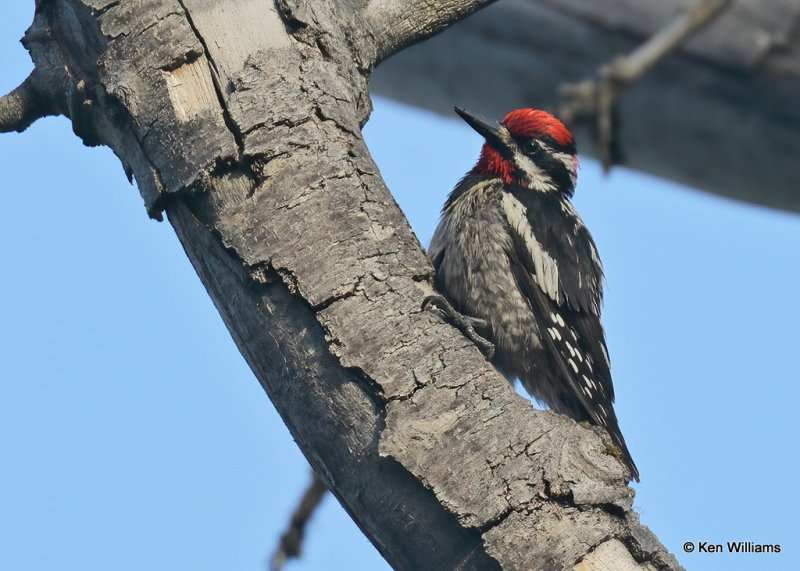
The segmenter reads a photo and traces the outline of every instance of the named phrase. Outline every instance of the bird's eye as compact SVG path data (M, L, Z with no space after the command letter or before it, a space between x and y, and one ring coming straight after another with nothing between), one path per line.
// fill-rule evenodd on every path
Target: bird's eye
M541 147L536 139L529 139L522 142L521 147L524 153L530 156L534 156L541 152Z

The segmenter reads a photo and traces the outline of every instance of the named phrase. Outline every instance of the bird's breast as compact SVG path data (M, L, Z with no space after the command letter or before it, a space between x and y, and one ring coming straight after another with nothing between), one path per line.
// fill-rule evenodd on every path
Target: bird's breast
M508 253L513 246L508 230L508 224L502 205L502 189L491 182L477 184L461 193L458 199L449 204L435 233L429 249L429 254L436 268L436 286L460 312L489 321L491 329L487 334L496 345L499 353L526 353L526 346L538 347L538 329L533 311L515 279Z

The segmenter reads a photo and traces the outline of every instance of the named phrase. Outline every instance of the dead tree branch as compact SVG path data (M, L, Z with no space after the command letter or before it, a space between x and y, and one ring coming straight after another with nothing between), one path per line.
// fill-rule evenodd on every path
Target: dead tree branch
M393 54L413 44L423 41L496 0L451 0L436 2L425 0L417 0L402 2L394 0L370 0L365 12L365 16L377 40L378 51L375 63L379 63Z
M58 109L51 94L45 89L41 80L41 74L34 70L23 83L5 96L0 97L0 132L8 132L12 131L23 132L33 123L40 118L59 113Z
M619 106L618 138L624 142L625 167L721 196L800 213L800 186L797 178L796 157L800 155L800 36L800 3L787 0L736 0L708 26L691 36L679 49L649 72L647 78L625 92L624 105ZM425 42L398 53L376 69L371 80L373 92L450 117L454 102L489 117L502 117L511 109L534 106L556 112L564 99L557 89L562 84L596 76L597 69L621 53L630 53L665 26L690 3L683 0L640 2L625 0L503 0ZM592 134L586 127L576 130L580 151L589 156L598 156L589 142Z
M618 161L618 139L615 126L616 107L623 92L654 66L672 53L689 36L710 23L730 4L730 0L706 0L684 11L641 46L626 56L620 56L599 68L595 79L588 79L576 84L565 84L561 91L570 99L559 108L559 116L570 126L583 120L594 119L595 149L606 171Z
M280 571L289 559L300 558L306 527L322 500L327 490L326 486L313 470L311 470L311 480L290 520L289 526L280 539L279 544L271 559L270 566L272 571Z
M379 173L360 134L371 108L368 89L371 69L388 45L402 45L363 33L376 20L375 7L369 17L349 0L282 0L278 3L231 0L131 0L123 3L89 0L49 0L36 10L37 25L50 31L51 41L31 45L34 61L49 61L62 52L68 71L73 126L87 139L110 146L134 176L151 216L164 211L235 342L314 469L389 563L399 569L570 568L611 552L615 560L673 570L678 563L637 520L625 468L607 451L599 434L558 415L532 409L457 330L421 309L422 300L432 293L432 267ZM443 23L416 27L419 39ZM414 35L405 33L401 44L413 43Z

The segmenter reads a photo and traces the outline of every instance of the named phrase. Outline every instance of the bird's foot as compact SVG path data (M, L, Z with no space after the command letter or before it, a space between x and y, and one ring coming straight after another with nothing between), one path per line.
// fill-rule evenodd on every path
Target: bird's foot
M475 328L487 328L488 324L486 320L462 314L455 310L452 306L443 296L437 294L428 296L423 300L422 309L425 310L432 306L438 309L445 321L456 327L468 338L475 343L484 355L487 361L493 358L496 346L476 332Z

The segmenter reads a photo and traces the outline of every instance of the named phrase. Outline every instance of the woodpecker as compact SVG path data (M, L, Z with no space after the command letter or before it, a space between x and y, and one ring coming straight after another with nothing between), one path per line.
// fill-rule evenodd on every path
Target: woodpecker
M443 296L430 296L425 303L436 306L480 346L498 370L513 383L516 378L531 395L554 411L606 429L632 476L638 483L639 474L621 432L613 406L614 397L608 353L600 315L603 293L603 268L592 238L570 201L577 181L578 160L573 136L561 122L546 111L530 109L513 110L498 124L490 124L457 107L454 111L485 139L477 164L461 180L448 197L427 253L435 269L435 287Z

